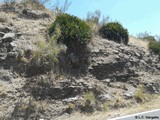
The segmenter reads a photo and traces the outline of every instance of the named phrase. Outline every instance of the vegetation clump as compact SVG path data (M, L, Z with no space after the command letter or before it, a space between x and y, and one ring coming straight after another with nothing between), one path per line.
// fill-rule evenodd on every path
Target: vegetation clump
M57 27L54 33L54 34L49 41L45 41L44 39L38 39L40 40L36 42L35 45L36 48L35 49L30 51L30 49L27 53L27 50L24 55L22 54L19 58L19 60L25 64L26 64L26 68L27 67L25 71L27 72L27 75L31 76L35 74L41 74L51 70L54 70L57 65L59 61L58 58L60 53L65 52L66 48L65 46L61 44L57 44L56 39L57 41L58 36L60 36L60 31Z
M84 98L85 102L88 101L89 101L94 104L96 103L96 98L93 92L88 92L84 94Z
M99 30L100 35L104 38L106 38L110 40L114 40L114 41L119 43L123 43L127 45L128 43L129 38L128 31L128 30L123 27L119 22L110 22L110 23L102 25L102 26Z
M136 97L134 98L138 101L137 102L141 103L145 101L147 96L146 92L145 94L145 89L143 85L139 85L136 92L134 96Z
M71 103L70 102L67 108L66 107L66 111L69 115L70 114L74 111L75 107L75 105Z
M138 38L145 40L149 43L148 46L149 50L154 53L158 55L160 55L160 43L159 39L158 42L156 38L159 38L159 36L153 36L148 33L149 32L143 32L145 33L140 33L136 36L138 36Z
M88 12L87 15L85 22L86 20L86 22L91 28L94 34L94 35L98 35L98 31L101 26L105 24L109 21L109 16L106 17L101 15L101 11L99 10L97 10L93 12Z
M49 29L49 34L51 37L54 32L57 25L58 26L59 26L61 31L61 35L58 39L58 42L60 42L64 44L69 48L76 49L82 46L87 44L90 41L91 37L91 32L90 28L85 22L78 18L74 16L72 16L68 14L62 14L58 16L57 17L55 21L51 26Z
M88 113L93 113L95 109L94 110L96 102L96 98L93 92L88 92L84 94L84 99L85 105L84 103L83 110L81 111Z
M150 41L148 45L150 50L154 53L160 55L160 42L156 41Z
M84 72L85 71L87 67L86 67L88 63L88 49L87 45L90 41L92 37L92 32L90 27L82 20L74 16L67 14L61 14L57 16L55 22L51 24L50 28L49 29L49 33L50 37L52 37L54 32L56 28L56 27L60 28L61 34L58 38L57 41L57 43L61 43L67 46L66 54L69 56L73 56L70 59L72 60L70 65L72 68L76 68L76 69ZM74 59L75 58L77 59Z
M37 45L37 49L34 53L34 56L31 62L32 69L34 65L35 69L44 71L50 70L54 67L55 67L58 62L58 56L61 52L65 50L65 46L64 48L62 45L58 45L58 44L54 42L56 41L52 38L53 39L49 42L43 41L38 42L36 45Z

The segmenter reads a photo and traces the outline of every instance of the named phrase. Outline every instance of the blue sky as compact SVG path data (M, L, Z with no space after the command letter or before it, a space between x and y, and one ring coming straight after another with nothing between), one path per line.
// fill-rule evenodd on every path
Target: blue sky
M127 28L130 34L135 35L140 32L144 32L146 31L151 32L152 35L156 35L156 34L160 35L160 0L70 0L72 3L70 7L69 8L68 13L75 15L83 19L86 17L87 12L91 11L93 12L96 10L100 10L103 16L109 16L112 20L116 20L123 24L123 26Z

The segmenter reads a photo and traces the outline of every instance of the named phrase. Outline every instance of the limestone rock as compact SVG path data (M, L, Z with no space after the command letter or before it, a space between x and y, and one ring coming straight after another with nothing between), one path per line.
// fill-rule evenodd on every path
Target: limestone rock
M132 92L125 92L123 95L126 99L130 99L134 97L134 93Z
M46 18L50 18L50 15L46 13L42 12L44 11L38 10L32 10L24 9L22 12L22 13L26 18L31 19L37 19Z
M111 95L107 94L101 94L103 95L99 95L98 98L99 98L101 102L111 101L113 98Z
M2 41L5 42L12 42L15 38L16 37L15 33L7 33L3 36Z

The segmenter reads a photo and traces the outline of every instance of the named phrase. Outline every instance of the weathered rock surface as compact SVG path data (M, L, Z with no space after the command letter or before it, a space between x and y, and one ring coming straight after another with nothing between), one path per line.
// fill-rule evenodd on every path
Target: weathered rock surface
M12 42L15 38L16 37L15 33L7 33L3 36L2 41L3 42Z
M0 29L1 34L0 32L0 34L2 38L1 37L0 44L0 61L5 61L9 55L10 57L11 55L11 53L13 53L12 56L13 56L14 52L10 52L13 51L13 50L15 46L14 46L10 43L16 40L16 34L10 31L11 30L6 27L4 27ZM14 57L15 59L16 57L17 56ZM6 33L3 33L4 32Z
M103 95L99 95L99 98L101 102L105 102L113 100L113 96L112 96L108 94L101 94Z
M22 11L22 15L20 16L25 17L28 19L41 19L44 18L42 19L46 18L50 18L50 15L46 13L42 12L44 11L38 10L29 10L25 9Z
M4 32L0 32L0 37L2 38L3 37L5 33Z
M13 31L8 27L0 26L0 31L3 36L3 33L7 33Z
M138 77L139 75L138 73L142 71L150 73L158 72L159 70L157 69L159 64L159 60L158 59L154 61L153 60L149 61L149 59L156 58L156 56L147 56L147 53L141 49L137 48L133 46L126 46L115 43L111 41L106 40L101 38L94 38L93 43L90 47L91 47L91 55L90 59L91 63L89 69L90 73L96 77L97 79L102 80L109 78L110 79L115 79L118 81L126 81L133 77Z
M127 102L134 103L138 102L134 99L134 95L137 89L138 85L144 85L146 89L146 92L154 94L160 94L160 61L158 56L151 54L147 51L132 45L125 46L99 37L95 37L90 44L89 47L91 51L90 56L90 62L87 74L77 77L71 76L70 74L64 75L47 72L43 75L34 75L35 70L32 65L29 71L33 74L32 77L23 75L25 70L25 65L27 65L17 61L18 56L35 48L34 43L42 39L46 40L45 35L49 25L55 19L43 19L46 18L50 18L49 14L39 10L26 9L24 6L18 5L10 7L4 6L0 7L0 11L5 12L8 16L10 23L4 22L0 27L0 119L16 119L14 120L23 119L40 119L53 120L64 113L68 107L68 104L71 103L76 106L80 106L83 108L87 107L92 109L96 108L98 104L102 104L106 102L111 102L116 104L111 107L116 108L127 106ZM87 92L93 92L97 101L93 106L91 103L93 101L88 101L89 104L85 101L84 96ZM68 62L78 63L78 58L73 54L69 54L70 61ZM80 104L86 102L86 106ZM35 69L39 72L41 69ZM93 99L93 96L89 96Z

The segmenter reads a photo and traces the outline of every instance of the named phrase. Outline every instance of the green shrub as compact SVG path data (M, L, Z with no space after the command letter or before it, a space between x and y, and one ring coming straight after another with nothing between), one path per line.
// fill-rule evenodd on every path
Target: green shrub
M114 40L116 42L121 43L128 44L128 39L129 41L128 34L128 30L123 27L120 23L116 22L110 22L110 23L102 25L102 26L99 30L100 35L104 38L106 38L110 40Z
M58 15L54 23L51 25L49 29L49 34L51 38L56 28L56 27L60 28L61 33L57 40L57 43L62 43L67 46L66 55L66 59L70 61L69 63L67 62L68 67L64 69L68 69L67 71L71 70L71 68L78 70L77 74L84 73L85 75L88 66L89 64L89 55L88 57L89 51L87 45L90 41L92 36L92 32L91 29L85 22L78 18L77 17L66 14L61 14L59 15ZM66 67L64 64L63 67Z
M91 30L90 28L85 22L78 18L77 17L66 14L62 14L58 16L57 17L55 21L51 26L49 29L49 34L51 37L54 32L57 25L58 27L59 25L61 32L61 34L59 38L58 37L58 42L60 42L64 44L69 48L67 49L75 50L79 48L80 47L84 46L90 41L91 37Z
M150 41L148 45L149 45L149 49L156 54L160 55L160 42L154 41Z

